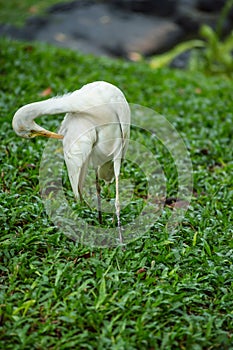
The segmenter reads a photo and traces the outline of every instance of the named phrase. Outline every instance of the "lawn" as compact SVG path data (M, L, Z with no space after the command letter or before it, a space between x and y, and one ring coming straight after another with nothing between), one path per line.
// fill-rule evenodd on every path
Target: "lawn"
M233 217L232 213L233 193L232 182L233 160L233 121L232 80L224 75L209 76L198 72L181 71L168 68L153 70L144 63L133 63L83 55L79 53L38 44L18 43L1 39L0 62L1 95L0 99L1 149L0 194L1 198L0 275L0 348L16 350L71 349L152 350L163 349L168 350L233 349ZM150 227L140 231L139 238L128 243L124 252L120 247L97 247L74 241L55 226L45 209L44 202L40 195L39 175L41 159L47 141L41 138L30 140L21 139L12 131L11 120L16 110L22 105L77 89L87 83L96 80L106 80L121 88L130 103L146 107L164 116L183 140L193 165L188 170L193 178L193 191L189 207L176 230L169 230L167 223L175 211L173 199L178 195L179 179L171 148L167 149L156 137L156 125L153 113L148 113L147 130L132 129L132 138L150 150L165 175L167 192L165 205ZM134 200L144 198L148 192L142 176L147 171L128 161L123 170L122 178L134 182ZM50 117L46 116L39 119L39 123L50 130L57 130L63 116ZM123 220L130 220L130 215L140 215L130 205L123 215ZM73 198L65 178L64 180L70 204ZM182 198L177 198L177 203L183 206Z

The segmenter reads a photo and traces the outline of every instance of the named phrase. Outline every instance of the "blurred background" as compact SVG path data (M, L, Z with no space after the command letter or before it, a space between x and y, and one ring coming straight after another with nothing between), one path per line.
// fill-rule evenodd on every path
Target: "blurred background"
M218 32L219 38L227 35L231 32L233 24L233 18L232 1L220 0L123 0L78 0L74 1L44 0L20 0L22 1L12 0L8 2L0 1L0 35L22 40L32 41L42 41L96 55L104 55L110 57L121 57L135 61L145 57L162 54L172 49L178 44L186 41L201 38L200 30L204 24ZM186 63L185 55L181 56L172 63L179 67L183 67ZM179 53L187 49L181 49ZM219 17L223 11L222 18Z

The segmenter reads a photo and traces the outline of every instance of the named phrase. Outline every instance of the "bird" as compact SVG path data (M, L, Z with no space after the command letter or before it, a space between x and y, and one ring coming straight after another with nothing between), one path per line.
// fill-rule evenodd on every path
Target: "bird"
M33 138L37 136L41 136L50 138L61 139L63 144L63 152L69 179L76 200L82 200L83 187L89 166L91 166L95 169L96 179L97 203L99 223L102 223L100 191L99 179L103 179L107 184L115 180L115 207L119 237L119 243L123 245L123 239L120 215L119 182L120 171L122 160L125 156L129 141L130 133L131 114L129 105L122 91L117 87L109 82L101 81L94 81L83 86L79 89L67 94L28 104L23 106L17 110L13 117L12 126L17 135L24 138ZM60 127L58 133L52 132L41 127L34 121L37 117L45 115L54 115L66 113Z

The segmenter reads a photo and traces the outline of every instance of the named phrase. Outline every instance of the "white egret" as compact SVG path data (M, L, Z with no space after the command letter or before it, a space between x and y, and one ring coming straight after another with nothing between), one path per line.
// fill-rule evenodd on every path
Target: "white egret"
M130 134L130 109L122 91L112 84L102 81L98 81L83 86L82 88L66 95L28 104L20 108L14 115L12 124L15 132L20 136L26 138L31 138L36 136L63 139L63 147L64 157L68 172L70 182L76 199L81 197L88 166L91 162L96 172L96 183L98 203L99 219L101 223L100 195L99 178L103 179L107 182L111 182L115 178L115 185L116 189L115 204L119 233L119 239L121 244L123 242L120 219L119 180L121 161L125 154ZM44 129L34 122L34 119L43 115L55 115L53 114L66 113L65 117L61 125L60 130L56 133Z

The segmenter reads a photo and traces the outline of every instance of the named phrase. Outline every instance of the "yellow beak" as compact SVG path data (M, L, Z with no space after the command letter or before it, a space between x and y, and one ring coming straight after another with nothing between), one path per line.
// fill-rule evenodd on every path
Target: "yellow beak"
M45 130L37 131L33 132L32 136L34 137L39 136L47 137L48 138L63 139L64 136L50 131L43 129Z

